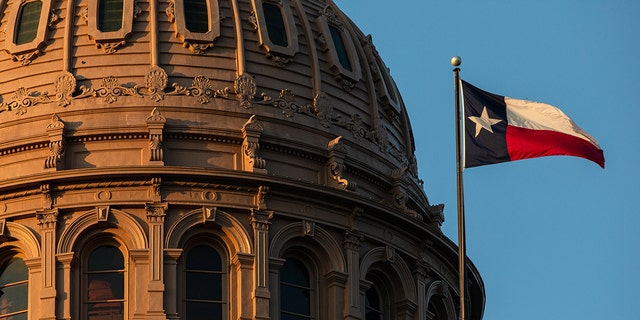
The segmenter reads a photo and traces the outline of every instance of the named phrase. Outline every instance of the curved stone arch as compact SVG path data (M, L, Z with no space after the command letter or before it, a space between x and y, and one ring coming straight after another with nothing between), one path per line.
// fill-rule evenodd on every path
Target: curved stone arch
M445 308L447 316L447 320L453 320L457 319L456 314L456 310L455 305L451 296L447 288L447 284L439 280L435 280L429 285L426 290L426 299L425 306L428 306L432 298L436 296L442 296L442 302Z
M346 271L346 262L342 251L339 245L329 233L321 227L316 225L314 231L314 236L307 236L314 243L314 247L326 252L323 256L327 258L330 264L329 270L333 270L345 273ZM270 248L270 257L280 258L291 244L294 243L299 246L303 246L306 244L293 241L291 241L302 236L303 225L302 222L296 222L288 225L277 232L271 241Z
M238 220L231 215L223 211L217 210L214 223L219 226L226 236L223 240L228 245L230 249L234 249L236 253L244 253L249 254L253 252L252 243L248 233ZM188 231L192 228L206 222L202 209L197 209L188 212L180 219L168 228L165 240L166 248L180 248L180 242Z
M395 274L389 274L389 276L394 276L401 282L394 285L394 290L400 290L399 295L411 301L417 301L417 288L410 269L402 257L396 253L393 257L393 262L388 265ZM366 275L372 268L375 263L386 261L388 259L385 247L378 247L370 250L362 256L360 263L360 273L361 281L366 281Z
M126 234L131 246L127 249L144 249L148 248L148 239L146 233L138 221L132 216L126 212L114 209L110 209L106 223L110 226L114 226L118 229L122 230ZM57 254L73 252L73 248L76 244L77 240L85 231L98 224L98 214L97 209L92 209L81 215L70 223L61 234L60 239L58 243Z
M6 222L4 235L16 239L16 241L7 242L0 244L0 248L7 246L15 247L24 254L26 259L31 259L40 257L41 248L39 239L33 231L24 225L12 222Z

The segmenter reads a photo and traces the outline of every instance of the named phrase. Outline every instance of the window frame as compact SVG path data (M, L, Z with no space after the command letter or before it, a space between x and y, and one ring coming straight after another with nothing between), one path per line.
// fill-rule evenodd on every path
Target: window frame
M308 318L313 320L320 319L319 300L321 293L319 292L321 288L319 284L319 271L316 264L312 261L314 260L301 251L297 248L296 248L286 253L283 257L284 261L280 267L281 268L285 261L291 259L295 260L305 267L309 276L309 304L310 314ZM280 269L278 271L278 283L276 284L278 292L278 306L276 310L274 310L277 314L277 319L281 319L282 311L282 302L283 298L281 289L282 280L280 274Z
M190 250L201 245L208 246L217 252L221 258L222 274L221 280L222 290L222 319L230 319L230 310L231 306L230 299L231 297L230 292L231 288L230 279L230 262L229 253L224 244L218 238L208 235L199 235L192 238L183 246L183 251L177 268L178 292L178 314L182 317L186 317L186 293L187 289L186 276L187 271L186 262Z
M324 40L324 52L328 52L330 69L339 76L355 83L359 81L362 77L359 58L352 38L350 34L338 17L331 6L327 5L321 13L316 19L317 26ZM345 48L352 70L345 69L341 63L334 43L334 39L331 32L330 27L334 28L340 32L342 42Z
M98 21L100 7L99 0L88 1L87 13L88 35L94 41L97 47L102 48L108 53L115 53L119 47L125 44L125 40L132 32L133 21L136 15L136 9L133 0L123 0L122 24L121 29L114 31L110 31L104 32L99 30Z
M203 54L206 49L214 46L214 42L216 38L220 37L221 21L219 5L217 0L206 0L208 8L208 17L209 29L206 33L193 32L187 29L185 19L186 19L184 9L184 0L171 0L166 12L169 22L173 24L175 36L182 41L184 45L190 49L194 54Z
M48 0L26 0L23 2L19 1L15 1L10 5L5 8L5 12L9 11L7 26L5 44L5 50L13 56L14 61L21 61L23 65L28 65L40 52L40 51L46 44L47 29L49 28L49 19L51 11L52 1ZM15 43L18 30L18 22L23 6L31 2L40 2L42 3L36 36L32 41L26 43L20 44Z
M252 5L255 22L254 28L257 32L258 36L259 45L266 50L267 54L273 54L287 58L292 58L299 51L298 32L295 23L294 17L292 13L290 5L282 0L252 0ZM287 46L283 46L273 43L269 36L269 30L263 8L264 3L274 5L280 8L286 32Z
M119 250L123 257L124 268L123 272L123 298L118 300L122 300L123 309L122 314L124 319L128 319L130 301L129 296L130 290L129 286L130 270L131 265L130 264L129 252L124 244L110 237L100 237L88 244L82 255L80 271L81 292L78 297L80 301L80 319L88 319L88 303L89 305L88 296L89 281L88 276L90 273L88 270L90 256L97 248L108 246L112 246Z

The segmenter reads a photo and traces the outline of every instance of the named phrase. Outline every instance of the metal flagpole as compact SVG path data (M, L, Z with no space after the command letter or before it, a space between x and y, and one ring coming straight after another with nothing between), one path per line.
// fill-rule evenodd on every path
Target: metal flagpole
M467 320L466 313L466 304L465 300L466 292L466 247L465 230L464 207L463 172L461 133L461 122L460 89L460 70L461 58L456 56L451 59L451 63L455 68L453 69L454 75L455 101L455 114L456 120L455 124L456 136L456 160L457 182L457 198L458 220L458 243L459 265L459 283L460 305L460 320Z

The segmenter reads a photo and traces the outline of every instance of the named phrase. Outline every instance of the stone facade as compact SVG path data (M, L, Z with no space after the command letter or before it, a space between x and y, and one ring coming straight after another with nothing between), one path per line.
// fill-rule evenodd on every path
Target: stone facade
M12 313L14 319L188 319L186 311L204 304L225 319L458 319L457 247L442 234L443 205L430 205L419 179L409 118L400 95L370 37L365 35L329 0L125 0L119 13L123 21L117 31L103 31L99 1L6 0L0 3L0 206L0 291L0 316ZM306 271L305 306L289 310L289 275L280 273L294 261L293 269ZM471 319L481 319L484 307L484 287L478 272L471 263L468 276ZM26 4L40 1L33 40L21 44L14 35L22 31ZM219 268L204 275L188 261L206 260L207 256L188 255L200 249L220 256ZM215 279L216 298L193 298L193 278ZM186 8L205 3L208 31L195 33L185 17L199 17ZM14 260L26 266L24 280L9 280ZM287 37L275 38L271 27L280 23ZM25 289L22 301L12 292Z

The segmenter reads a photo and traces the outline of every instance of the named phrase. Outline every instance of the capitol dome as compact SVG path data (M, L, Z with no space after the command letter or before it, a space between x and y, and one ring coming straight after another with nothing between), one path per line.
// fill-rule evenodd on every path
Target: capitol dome
M7 314L19 319L458 319L457 248L441 231L443 205L429 203L418 175L414 141L406 107L370 36L364 34L329 0L104 0L94 1L8 0L0 3L0 248L0 306L0 319ZM478 272L470 262L468 276L471 319L481 319L484 307L484 287Z

